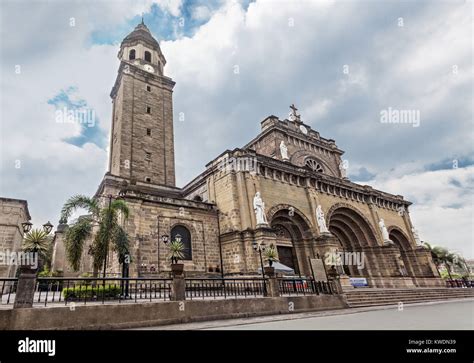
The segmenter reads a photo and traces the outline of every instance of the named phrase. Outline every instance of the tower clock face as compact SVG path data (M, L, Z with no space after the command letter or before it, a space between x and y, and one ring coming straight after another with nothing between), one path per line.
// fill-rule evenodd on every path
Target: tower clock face
M154 72L154 68L150 65L146 64L144 67L144 70L148 72L152 73Z
M306 135L308 132L307 128L305 126L301 125L300 124L300 128L299 126L301 132Z

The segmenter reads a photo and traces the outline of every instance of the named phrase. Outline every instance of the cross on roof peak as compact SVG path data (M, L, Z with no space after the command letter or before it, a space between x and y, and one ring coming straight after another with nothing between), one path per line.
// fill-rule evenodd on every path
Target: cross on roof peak
M297 109L298 110L294 104L290 105L290 107L291 110L289 120L292 121L299 123L301 123L300 115L297 113Z

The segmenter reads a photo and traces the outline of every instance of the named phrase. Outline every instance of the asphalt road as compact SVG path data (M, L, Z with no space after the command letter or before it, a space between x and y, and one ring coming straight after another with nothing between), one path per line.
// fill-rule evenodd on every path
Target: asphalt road
M474 299L418 304L408 304L400 311L397 306L390 306L371 308L346 309L342 310L311 313L289 314L273 316L194 323L145 328L141 329L174 330L312 330L420 330L474 330Z

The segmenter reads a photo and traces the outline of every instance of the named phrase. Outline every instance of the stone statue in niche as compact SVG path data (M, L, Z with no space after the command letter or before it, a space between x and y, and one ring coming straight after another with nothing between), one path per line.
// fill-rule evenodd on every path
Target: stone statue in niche
M381 231L384 242L390 242L388 230L387 229L384 222L384 219L380 219L379 224L380 231Z
M265 213L265 204L262 199L260 195L260 192L257 192L253 200L253 205L256 217L257 225L264 224L262 225L266 225L268 224L267 219Z
M319 228L321 234L326 233L330 233L326 225L325 217L321 205L318 205L317 209L316 210L317 221Z
M281 156L283 160L289 160L288 153L288 149L283 140L282 140L280 144L280 150Z
M345 161L342 161L339 163L339 167L342 179L343 178L347 178L347 166Z

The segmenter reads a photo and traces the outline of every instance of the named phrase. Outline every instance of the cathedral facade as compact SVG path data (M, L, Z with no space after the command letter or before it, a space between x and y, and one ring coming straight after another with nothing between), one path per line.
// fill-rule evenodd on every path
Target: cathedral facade
M96 193L96 197L105 203L109 195L126 200L131 212L125 225L130 238L130 276L169 276L170 268L166 244L162 242L162 235L173 239L179 234L185 246L184 268L187 276L256 276L260 265L259 255L253 248L255 244L273 245L277 250L280 262L302 276L312 276L311 259L327 259L332 256L357 256L359 264L343 263L337 270L340 275L365 278L371 287L407 287L440 285L439 275L428 251L422 247L409 215L410 202L402 197L351 182L346 176L342 151L332 139L326 139L304 122L293 104L289 117L283 120L271 115L261 122L261 133L240 149L227 150L207 164L206 170L181 189L175 186L175 177L172 93L175 82L164 74L165 58L158 43L142 22L123 40L118 55L120 62L117 78L111 93L113 104L109 168ZM108 269L112 273L120 274L120 265L111 251ZM83 263L83 271L91 271L91 263L86 256Z

